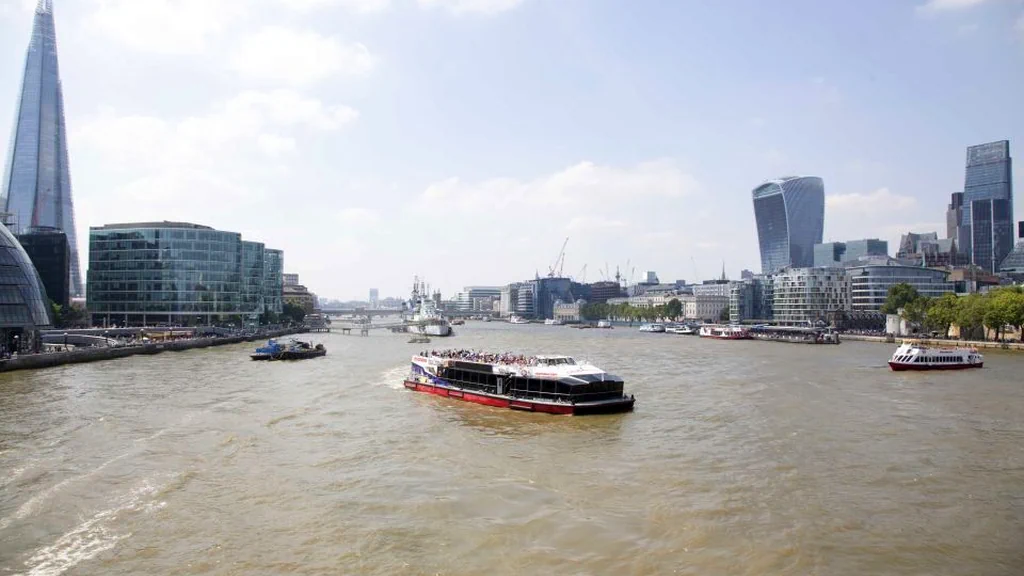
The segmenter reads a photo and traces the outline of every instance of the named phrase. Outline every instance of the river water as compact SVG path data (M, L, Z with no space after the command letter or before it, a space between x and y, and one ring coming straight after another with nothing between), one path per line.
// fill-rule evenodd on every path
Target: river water
M376 332L370 337L323 335L328 357L299 363L251 363L246 344L0 376L0 574L164 575L207 574L511 575L515 574L706 575L1021 575L1024 566L1024 356L989 352L983 371L921 374L890 372L884 365L892 346L854 342L816 347L759 342L720 342L627 329L578 331L562 327L469 323L453 338L434 342L446 346L577 355L623 377L637 398L636 412L612 416L566 417L511 412L407 391L401 386L410 355L422 348L397 335Z

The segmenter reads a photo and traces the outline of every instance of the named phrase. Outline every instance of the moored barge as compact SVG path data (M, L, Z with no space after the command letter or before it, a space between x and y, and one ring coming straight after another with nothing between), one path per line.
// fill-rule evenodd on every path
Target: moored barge
M632 395L624 395L624 380L589 364L579 363L570 356L523 356L507 354L490 354L467 351L433 351L412 357L411 373L404 383L407 389L494 407L542 413L583 415L625 412L633 409L635 400Z

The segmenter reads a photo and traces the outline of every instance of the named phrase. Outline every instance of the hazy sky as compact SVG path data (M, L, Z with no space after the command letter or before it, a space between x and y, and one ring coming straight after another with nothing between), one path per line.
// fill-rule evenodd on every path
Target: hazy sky
M231 230L285 251L286 268L323 297L364 298L372 286L385 295L404 295L416 273L449 295L471 284L500 284L544 274L569 235L564 273L597 281L606 265L658 271L663 280L705 278L760 267L750 190L765 179L787 174L821 175L827 188L826 241L881 236L894 248L902 231L944 231L948 194L962 189L966 145L1010 138L1011 152L1024 162L1024 1L1020 0L287 0L54 0L71 156L72 179L82 246L87 246L88 227L119 221L184 220ZM0 0L0 134L9 134L35 0ZM1017 219L1024 218L1024 199L1017 198Z

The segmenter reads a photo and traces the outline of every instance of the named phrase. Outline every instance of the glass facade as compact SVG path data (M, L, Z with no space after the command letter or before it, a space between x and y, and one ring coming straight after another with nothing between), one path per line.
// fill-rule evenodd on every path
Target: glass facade
M824 214L824 188L822 179L815 177L789 177L763 183L752 192L757 226L763 273L768 274L777 272L787 267L809 267L814 265L814 245L822 243Z
M164 323L184 325L226 321L240 315L242 310L242 243L240 233L218 231L208 227L184 223L163 222L109 225L90 229L87 306L95 324L136 326Z
M242 241L242 284L241 307L242 312L248 319L256 319L265 312L265 303L264 286L266 274L265 269L265 245L257 242Z
M20 230L37 227L52 227L66 232L71 249L70 284L73 295L81 295L82 283L71 187L62 89L59 72L52 2L45 0L40 2L35 14L33 31L29 45L0 199L0 211L12 214Z
M264 254L264 304L267 311L276 314L281 314L283 311L283 289L284 285L283 280L284 260L283 251L274 249L265 249Z
M45 291L41 280L27 254L7 227L0 223L0 353L6 353L18 350L36 349L38 342L38 329L49 327L51 323Z
M946 293L954 292L954 284L948 280L949 273L944 270L912 266L885 265L856 267L849 269L851 279L852 307L854 311L878 312L887 299L889 289L896 284L905 283L914 287L921 295L929 297L938 297Z
M969 234L960 239L960 250L970 255L971 263L993 272L1013 247L1012 230L1013 206L1012 179L1012 160L1010 156L1009 142L1005 140L969 147L967 152L961 226L970 227ZM974 215L975 207L978 201L985 201L978 207L985 213Z
M68 306L70 302L69 272L70 268L70 247L65 233L52 229L35 229L26 234L19 234L17 238L39 274L46 293L50 301L63 306Z

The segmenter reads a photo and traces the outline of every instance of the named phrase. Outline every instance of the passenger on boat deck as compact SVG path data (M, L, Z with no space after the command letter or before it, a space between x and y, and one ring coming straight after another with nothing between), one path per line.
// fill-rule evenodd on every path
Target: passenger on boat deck
M523 366L533 366L537 364L537 360L535 357L511 353L487 353L464 349L453 349L449 350L439 350L425 351L420 355L431 357L449 359L453 359L492 364Z

